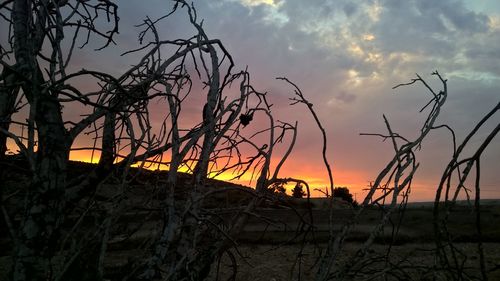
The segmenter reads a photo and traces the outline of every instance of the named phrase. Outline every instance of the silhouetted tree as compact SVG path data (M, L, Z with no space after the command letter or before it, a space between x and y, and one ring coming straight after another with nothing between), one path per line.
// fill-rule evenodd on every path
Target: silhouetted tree
M2 195L4 188L0 178L0 207L14 245L13 254L12 280L98 280L104 277L104 261L109 240L120 235L129 237L143 225L124 234L117 223L123 214L132 209L123 195L131 189L131 165L142 167L169 166L168 179L154 183L158 189L150 198L163 198L155 209L163 220L151 233L154 238L145 252L130 268L128 279L151 280L155 278L182 280L200 280L206 277L212 263L230 248L252 212L267 195L272 183L282 181L277 175L295 143L297 125L274 120L265 93L258 92L250 83L250 74L246 71L234 71L233 59L220 40L210 38L205 31L193 5L182 0L171 0L172 9L158 19L145 18L140 27L138 47L127 52L123 56L131 55L130 67L117 76L95 69L82 69L81 61L72 59L88 45L102 44L100 49L113 47L119 28L118 1L109 0L69 1L41 0L7 0L0 3L1 25L7 31L0 34L0 161L5 159L7 139L11 139L28 163L31 178L30 183L5 200ZM204 201L215 194L236 188L230 187L212 190L206 186L207 176L220 174L231 169L237 179L250 171L256 179L255 191L247 191L252 199L221 228L218 214L204 211ZM91 152L99 161L89 172L81 171L75 176L68 176L70 151L75 150L74 144L90 135L95 142L79 149ZM185 11L193 34L184 39L161 38L166 32L158 32L157 25L179 11ZM182 127L183 107L194 95L204 97L204 103L193 125ZM179 185L178 172L182 167L191 172L190 187L181 199L176 192ZM95 195L107 180L120 187L104 205ZM281 158L273 150L286 139L290 139L289 147ZM251 121L258 116L269 121L257 128ZM22 210L12 207L14 199L25 203ZM241 152L243 145L253 156L247 157ZM272 159L281 159L273 166ZM229 95L225 90L234 86ZM94 221L92 226L81 224ZM155 119L151 117L154 105Z
M436 71L432 73L443 86L439 91L434 90L425 80L418 75L408 83L399 84L393 88L421 83L431 96L430 100L420 111L429 110L417 137L407 138L395 132L384 114L383 118L387 129L387 134L372 133L363 135L377 136L391 141L394 151L394 156L381 171L368 190L367 194L352 218L343 224L340 231L332 235L325 253L319 265L316 280L341 280L358 275L373 274L372 267L382 262L384 275L401 274L397 279L407 279L421 269L424 275L436 277L441 280L457 280L470 279L474 271L480 272L482 280L488 280L488 272L481 239L480 198L480 171L479 164L481 155L500 131L500 125L497 121L485 136L472 157L461 155L469 140L478 135L479 128L489 121L495 122L493 118L500 110L500 102L479 121L458 148L454 131L447 124L437 124L439 115L448 95L447 81ZM415 173L419 166L415 152L421 150L423 141L431 131L438 129L445 129L451 132L452 140L453 156L442 177L436 192L436 198L434 204L434 226L436 246L434 250L436 263L421 268L411 267L406 270L393 260L389 253L400 229ZM469 196L465 183L467 176L475 169L475 189L474 212L476 217L475 224L478 241L477 245L479 256L476 268L465 266L470 256L457 249L453 241L453 234L449 232L448 220L459 194L462 192ZM342 245L369 206L377 206L382 209L381 218L372 229L368 237L356 251L357 253L341 264L336 262L341 255ZM388 225L391 227L392 243L388 246L387 255L370 254L372 245ZM393 220L395 214L399 214L400 220L395 224Z
M354 202L353 195L352 195L347 187L335 187L333 196L339 198L340 198L349 203L353 204Z
M285 183L283 182L278 182L271 185L270 190L279 194L285 195L286 193Z
M301 183L297 183L293 189L292 190L292 197L297 198L303 198L306 194Z
M284 183L296 182L292 197L301 198L309 194L309 185L300 179L279 178L279 171L294 147L298 125L275 120L265 94L258 91L250 84L250 74L246 71L234 71L233 59L220 40L210 38L205 31L193 5L183 0L172 0L172 10L157 19L146 18L139 27L139 46L122 55L134 54L129 67L117 76L95 69L82 69L78 61L73 60L80 48L101 43L101 49L114 46L119 27L118 1L108 0L5 0L0 3L1 25L6 30L0 36L0 161L6 160L7 140L11 139L28 164L30 182L6 196L4 182L0 179L0 209L13 245L11 281L104 280L104 263L111 240L125 241L139 231L148 231L152 238L140 245L141 251L131 260L124 280L204 280L214 262L225 253L237 265L230 250L249 218L264 199L268 200L274 184L281 193ZM369 249L395 212L403 208L408 198L413 176L419 165L415 153L431 130L446 127L435 122L448 94L446 81L435 71L444 88L437 93L420 76L401 86L422 82L433 97L422 109L431 108L417 138L409 139L394 132L384 115L387 134L371 134L392 141L395 154L376 179L355 215L334 233L334 208L330 209L330 239L319 260L316 280L342 279L359 274L370 274L357 269L381 258L369 260ZM482 124L500 111L499 103L457 147L443 176L436 195L435 226L440 263L454 269L449 279L462 280L466 262L458 259L439 208L442 192L447 204L454 203L470 171L476 175L475 204L478 237L481 238L479 164L482 153L500 131L500 124L493 129L472 157L463 159L462 152ZM155 205L140 209L141 222L125 230L118 223L127 211L137 213L131 206L131 176L131 167L135 164L140 167L169 166L168 179L154 182L155 191L141 203L145 205L158 198ZM384 205L383 217L355 255L339 263L344 243L366 207L373 204ZM90 135L94 144L82 148L98 155L98 163L88 171L80 171L75 177L69 174L69 153L76 149L73 144ZM158 32L157 25L179 10L185 11L193 34L183 39L162 38L167 32ZM250 195L238 212L205 208L203 203L216 194L236 189ZM227 186L215 190L206 185L208 175L217 175L229 170L238 178L250 171L256 183L255 191ZM326 133L313 108L296 85L285 78L279 78L294 86L293 104L305 104L312 114L323 136L322 156L329 175L331 200L335 196L332 172L326 156ZM193 95L203 98L203 105L194 124L182 128L183 108ZM180 178L177 173L182 167L192 172L188 189L179 194ZM108 181L118 187L109 198L97 193ZM387 271L404 269L389 260L389 250L384 260ZM479 242L481 272L485 280L487 274L482 247ZM142 224L153 216L161 217L161 223L146 227ZM313 232L311 211L308 222L304 220L302 229ZM352 194L340 188L340 196L352 203ZM459 184L453 191L450 182L457 171ZM274 150L285 139L290 141L286 150ZM152 106L161 121L151 119ZM242 155L242 146L254 154ZM257 119L268 123L250 122ZM261 127L252 131L256 123ZM228 95L228 87L234 87Z

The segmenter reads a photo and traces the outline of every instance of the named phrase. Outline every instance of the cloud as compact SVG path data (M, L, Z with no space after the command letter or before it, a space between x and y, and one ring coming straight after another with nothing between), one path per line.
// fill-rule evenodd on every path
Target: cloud
M349 3L345 3L343 7L343 10L346 15L346 16L350 16L354 14L357 10L357 6L353 3L351 2L347 2Z
M345 103L351 103L355 101L356 99L356 95L347 93L348 92L343 91L341 92L335 96L335 99L341 101Z
M267 5L272 7L276 7L280 5L282 3L281 1L269 0L239 0L239 2L243 5L249 7L251 7L263 5Z
M239 69L249 68L257 90L268 91L271 102L275 104L273 111L282 120L299 120L299 136L291 165L296 165L305 159L321 170L319 131L305 108L295 107L291 110L286 107L291 90L273 78L285 75L300 86L323 121L331 142L329 153L333 158L336 171L349 171L362 179L357 182L373 180L389 156L392 148L376 139L358 136L360 132L385 132L381 114L386 114L399 132L412 136L419 130L424 116L417 112L431 97L422 86L413 86L391 91L393 85L409 81L419 72L435 87L441 86L428 74L438 68L449 80L449 99L440 122L450 123L462 137L471 127L498 99L500 78L500 15L474 10L474 4L465 5L465 1L451 0L434 1L430 0L372 0L366 1L322 0L311 3L300 0L216 0L195 2L199 18L204 18L204 26L210 37L220 38L233 57ZM123 14L122 41L136 46L136 30L132 25L140 22L142 14L157 18L169 10L169 6L156 0L147 5L132 2L119 6ZM436 154L448 157L440 152L450 139L444 134L436 134L434 139L422 151L422 157L432 169L424 169L421 176L427 185L437 178L442 165L431 161ZM194 34L194 30L186 23L185 13L179 12L171 19L161 23L161 36L170 39ZM318 161L310 159L312 155L317 155ZM493 147L500 151L498 141ZM190 108L194 115L197 108Z
M270 101L276 105L273 111L281 121L299 121L299 137L288 168L291 172L301 170L296 166L307 161L310 173L323 170L320 156L321 144L318 130L307 110L297 106L291 109L286 106L290 89L274 80L275 76L287 76L299 85L312 103L328 133L330 143L328 152L338 173L356 174L358 185L351 188L364 188L367 182L374 179L390 157L392 146L377 139L359 136L360 132L385 133L382 114L387 114L394 129L408 137L415 137L426 116L417 111L429 100L430 94L421 86L406 87L393 92L390 88L396 84L409 81L418 72L434 87L441 87L428 73L438 68L449 80L449 99L439 122L450 124L461 138L497 100L500 81L499 29L494 29L494 16L471 10L462 1L450 0L435 1L425 0L400 1L396 0L375 0L359 2L321 0L311 4L301 0L271 1L221 1L199 4L199 16L205 18L205 26L210 35L221 39L233 55L240 69L249 66L256 88L269 92ZM430 186L437 181L450 153L450 138L446 133L440 132L432 135L419 154L423 169L417 174L419 186ZM485 177L492 181L494 172L488 168L496 165L484 163ZM500 151L498 141L491 149Z

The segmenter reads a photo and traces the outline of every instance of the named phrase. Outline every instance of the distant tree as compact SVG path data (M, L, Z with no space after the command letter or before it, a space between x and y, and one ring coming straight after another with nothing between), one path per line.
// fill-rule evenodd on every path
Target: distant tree
M303 185L299 183L297 183L293 189L292 192L292 196L295 198L302 198L306 195L303 189Z
M354 202L353 195L352 195L347 187L335 187L333 197L337 197L340 198L349 203L354 204Z

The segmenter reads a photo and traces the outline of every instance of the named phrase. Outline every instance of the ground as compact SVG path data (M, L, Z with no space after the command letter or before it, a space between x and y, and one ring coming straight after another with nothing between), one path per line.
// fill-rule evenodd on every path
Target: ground
M312 280L317 269L318 258L326 246L329 236L329 220L328 199L290 199L285 204L268 201L262 204L248 222L236 245L230 250L237 263L236 280L300 280ZM376 279L392 274L393 278L421 280L429 277L429 269L436 268L432 203L410 203L403 212L395 214L377 237L364 258L356 258L357 264L352 268L359 273L353 280ZM109 280L116 280L132 261L149 250L143 246L146 241L151 239L161 225L161 216L158 208L161 199L154 190L158 185L150 184L153 178L159 182L164 181L164 173L144 171L125 188L108 182L98 189L95 195L96 212L107 209L116 194L122 194L121 201L126 208L119 214L114 231L109 240L105 261L105 277ZM458 253L466 257L464 267L471 277L478 277L479 255L474 211L466 202L462 202L448 213L448 228L451 240ZM500 280L500 200L484 200L481 206L481 227L486 269L490 280ZM368 208L362 215L348 237L338 260L341 265L350 259L362 246L367 237L380 221L384 211L378 208ZM14 223L18 223L23 200L23 187L29 183L25 169L10 170L5 180L4 205L12 216ZM250 200L246 192L237 192L233 188L232 192L218 193L210 200L206 201L204 207L214 212L222 210L233 213ZM7 280L12 261L12 242L2 217L0 221L0 281ZM344 202L338 200L334 205L334 232L338 232L342 225L350 220L357 210ZM226 280L233 272L230 256L226 252L219 263L214 262L210 280ZM182 185L175 197L182 201L189 189ZM224 187L227 183L210 180L208 188ZM82 234L86 227L92 228L92 214L89 220L82 220ZM73 173L92 168L86 164L79 163ZM78 218L77 213L67 216L68 225ZM181 175L180 183L188 182L189 175ZM391 225L400 225L395 236ZM222 276L217 277L217 265ZM131 233L130 237L121 233Z
M317 261L317 251L315 251L316 246L308 243L303 248L301 244L287 245L244 244L237 248L241 254L238 258L237 281L276 281L299 280L298 276L300 271L301 276L301 280L313 280L317 267L314 266ZM434 259L431 250L434 245L427 243L410 243L402 245L393 246L391 250L394 254L393 262L397 262L397 258L408 258L401 266L411 266L420 267L424 265L431 266ZM500 256L500 243L485 243L485 251L488 267L491 269L499 266ZM382 275L384 267L383 264L373 264L374 272L346 280L384 280ZM345 251L346 255L351 255L362 246L359 242L348 242L345 246ZM471 243L460 243L456 246L463 251L471 253L476 252L476 245ZM410 271L412 280L425 280L430 278L424 275L425 271L415 271ZM387 251L387 246L378 244L373 247L373 254L377 253L382 254ZM490 280L500 280L500 268L493 272L490 272L488 276ZM478 262L478 255L471 255L469 262L471 266ZM231 272L231 268L226 267L221 270L221 276L227 276ZM216 280L215 275L216 271L213 270L212 280ZM298 257L303 257L300 264ZM320 244L319 247L324 247L324 244ZM218 280L225 280L227 279L221 278ZM344 256L341 260L346 260ZM377 274L381 274L377 279Z

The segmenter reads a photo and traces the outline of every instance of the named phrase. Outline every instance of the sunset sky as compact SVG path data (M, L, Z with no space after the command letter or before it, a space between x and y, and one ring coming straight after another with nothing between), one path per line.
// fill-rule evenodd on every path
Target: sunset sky
M263 92L267 91L278 119L299 123L299 135L295 149L281 175L307 179L314 188L327 186L327 175L321 159L321 134L305 107L286 107L293 88L274 78L284 76L297 84L312 103L328 133L328 155L334 170L335 185L349 187L359 201L369 182L373 181L391 157L392 145L376 137L360 136L359 133L386 133L382 115L386 115L394 130L411 139L417 134L426 115L418 112L431 96L420 84L391 90L394 85L410 81L418 73L439 91L441 86L431 72L437 70L448 80L449 96L438 124L447 123L456 130L458 140L462 140L465 135L485 113L500 100L500 2L496 0L407 0L354 1L334 0L307 1L299 0L207 0L194 3L209 37L220 39L234 58L238 70L248 66L254 86ZM146 16L157 18L171 10L171 2L161 0L119 1L120 33L117 38L117 46L95 55L91 53L75 58L90 66L117 74L132 63L118 54L137 46L138 25ZM452 153L450 133L436 130L424 143L417 157L421 165L413 185L411 197L413 201L432 200L438 180ZM482 196L486 198L500 198L500 139L498 135L484 155L482 161ZM193 34L193 28L187 24L185 12L181 11L160 25L160 35L167 40ZM490 129L500 122L499 114L486 125ZM488 131L479 132L483 137Z

